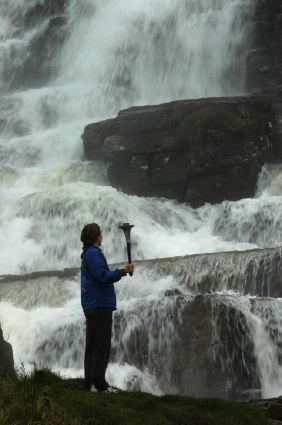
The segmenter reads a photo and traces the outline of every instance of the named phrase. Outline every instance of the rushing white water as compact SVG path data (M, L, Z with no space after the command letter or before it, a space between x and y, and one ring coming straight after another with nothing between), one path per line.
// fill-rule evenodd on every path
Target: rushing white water
M123 107L186 98L240 94L245 92L245 61L248 44L248 27L255 0L103 0L70 0L65 11L58 10L37 16L33 8L37 5L44 7L45 1L0 0L0 274L56 269L79 265L80 243L80 230L85 223L95 221L101 224L104 234L104 251L111 262L124 260L125 256L123 237L116 226L121 221L133 221L133 256L140 259L281 245L281 204L282 200L281 167L265 166L259 180L256 198L193 209L169 200L128 196L110 187L107 181L107 164L81 162L82 150L81 135L84 125L114 115ZM78 282L67 282L64 295L56 292L61 301L58 306L43 290L29 290L12 301L1 301L0 317L5 336L13 345L17 364L23 361L28 369L33 363L49 365L68 374L81 374L83 335L83 320L79 302ZM164 319L170 307L169 301L163 302L163 310L154 297L166 289L175 288L179 283L171 276L155 278L143 271L133 286L127 282L119 293L122 313L129 316L140 300L149 307L151 300L162 314L160 332L165 342L174 331ZM161 391L151 372L128 365L112 364L108 372L113 382L125 388L137 387L157 393ZM265 367L258 347L265 396L277 392L280 383L271 386L271 373ZM49 16L66 15L66 23L57 30L55 39L47 36L51 30ZM54 351L53 358L44 342L55 335L63 341L60 352ZM253 321L258 324L255 340L264 339L263 322L259 313ZM271 344L266 358L275 365L275 345ZM74 331L79 335L75 347L71 343ZM38 39L46 40L40 49L36 48ZM31 73L33 60L37 64L36 73Z
M282 378L281 355L281 341L282 335L281 331L282 303L281 299L268 299L252 297L243 297L236 294L232 296L223 297L219 299L215 298L215 305L222 303L226 304L228 309L234 309L237 319L237 329L239 329L239 334L244 336L239 340L240 348L240 356L244 364L251 368L246 370L251 374L253 380L256 372L253 364L247 358L248 354L248 337L253 345L254 352L257 362L259 376L261 385L251 391L248 395L254 398L262 397L267 398L274 397L281 393ZM220 360L223 368L230 368L231 372L230 376L231 380L236 378L240 372L234 358L221 356ZM236 347L236 327L234 330L234 323L226 323L232 337L234 348Z
M173 99L190 98L205 96L236 94L244 92L245 59L247 40L246 21L252 10L253 1L229 0L187 0L157 0L153 2L148 0L137 0L133 2L126 0L114 0L105 2L95 2L95 12L83 14L68 42L63 57L63 81L75 81L80 89L83 77L84 105L88 112L91 103L94 114L98 103L107 108L111 105L119 105L156 103ZM75 20L81 8L80 2L74 2L71 8L71 14ZM112 25L110 31L104 31L108 25ZM93 94L96 101L93 106Z
M151 274L149 279L145 268L137 270L133 279L128 277L117 285L118 310L115 314L112 349L116 361L108 366L107 377L112 383L126 389L139 389L159 394L166 392L179 392L179 388L171 386L172 372L176 369L175 360L176 347L183 342L178 340L185 317L189 342L190 322L197 315L192 323L196 328L196 337L204 350L207 343L212 351L215 365L219 363L225 378L226 392L241 379L248 378L245 385L247 396L257 397L261 395L267 397L278 395L282 381L281 354L281 329L282 306L281 299L268 299L245 296L237 292L216 290L213 294L197 304L197 296L171 275L160 278L156 272ZM79 300L79 284L76 274L73 278L39 277L31 281L21 281L1 284L0 320L4 330L4 335L12 344L17 365L24 364L27 370L43 366L51 367L65 376L82 376L84 337L84 321ZM200 317L204 313L212 325L212 333L201 328ZM190 357L179 357L180 369ZM167 292L180 294L180 299L173 296L167 296ZM193 313L189 312L189 305L193 307L193 303L197 306ZM202 385L200 381L189 387L193 395L193 386ZM199 351L196 356L205 357L207 353ZM205 308L211 301L212 311ZM255 387L256 373L259 386Z
M217 214L216 209L208 206L198 210L169 201L130 197L107 186L106 173L101 164L78 163L82 150L80 135L85 124L116 113L123 106L189 97L235 94L244 92L244 68L247 45L248 20L252 12L254 1L231 0L197 1L141 1L113 0L105 2L91 1L70 1L66 10L68 32L63 44L47 46L57 53L50 58L53 71L50 80L39 85L37 79L35 88L23 78L25 59L41 52L34 51L34 42L48 29L48 14L27 25L28 18L37 2L32 0L27 8L26 2L18 0L12 4L1 0L0 9L3 22L0 47L3 54L0 71L4 94L0 98L1 121L0 136L0 182L2 206L0 213L0 230L3 236L0 243L0 273L20 273L33 270L60 268L79 264L79 233L83 224L94 220L101 224L105 234L104 250L112 262L123 259L123 253L118 248L123 240L117 229L117 222L128 220L135 222L135 256L139 258L162 257L187 253L249 248L258 245L260 241L236 238L214 230ZM13 246L13 257L9 254L8 246ZM111 31L104 31L110 25Z
M27 370L37 367L46 366L51 367L66 376L82 376L84 336L84 322L80 304L80 290L77 278L61 280L50 278L41 278L29 283L2 284L0 289L1 297L4 301L0 303L0 321L4 329L5 337L12 343L16 365L24 364ZM172 304L171 299L159 306L159 300L166 290L175 288L177 284L171 277L157 279L153 288L150 282L144 280L144 273L137 273L133 282L129 277L124 280L122 287L117 287L117 295L121 299L119 307L121 312L126 315L127 329L123 324L122 339L124 345L136 327L140 327L140 319L146 320L146 309L142 308L146 304L151 305L154 313L161 316L159 326L161 330L165 321L169 326L167 306ZM131 364L127 364L122 361L111 364L107 372L108 379L116 385L129 389L133 388L160 394L160 389L153 374L145 368L139 369ZM169 346L174 330L171 322L169 334L167 325L164 329L162 337L158 332L155 341ZM156 320L152 319L150 325L153 329L156 325ZM151 338L151 344L154 344L153 332L150 332ZM131 321L128 316L130 311L133 315ZM114 345L119 344L114 337ZM153 355L153 349L151 345L150 350ZM135 315L136 310L139 310L139 314Z

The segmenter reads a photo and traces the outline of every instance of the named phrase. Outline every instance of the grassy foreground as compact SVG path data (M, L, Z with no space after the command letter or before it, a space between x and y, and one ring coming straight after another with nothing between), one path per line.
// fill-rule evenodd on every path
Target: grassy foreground
M93 394L84 390L83 380L73 379L64 380L48 371L36 371L29 377L23 373L16 376L0 376L0 425L139 425L143 424L150 425L267 425L268 421L261 412L248 405L220 400L194 399L186 397L168 396L156 397L146 393L134 392L122 392L118 394Z

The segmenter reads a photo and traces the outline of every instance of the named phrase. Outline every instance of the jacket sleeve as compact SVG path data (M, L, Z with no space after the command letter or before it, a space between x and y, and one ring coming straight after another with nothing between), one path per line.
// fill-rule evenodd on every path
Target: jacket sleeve
M101 252L97 251L89 253L86 257L87 266L94 277L99 283L106 284L110 284L118 281L124 276L126 276L126 272L122 269L117 269L113 271L110 271L106 262Z

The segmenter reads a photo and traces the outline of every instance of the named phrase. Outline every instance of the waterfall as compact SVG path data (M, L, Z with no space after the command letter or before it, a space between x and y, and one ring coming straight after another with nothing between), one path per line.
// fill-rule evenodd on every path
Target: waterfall
M82 144L80 136L85 125L116 114L121 108L184 98L245 94L245 61L248 48L249 25L256 0L135 0L77 0L50 2L43 0L0 2L0 274L17 274L79 266L80 230L85 223L95 221L101 224L104 234L103 250L110 262L123 261L125 257L124 242L117 225L122 221L134 222L133 241L133 258L145 259L270 247L281 246L281 167L265 165L259 179L256 197L193 209L170 200L129 196L111 187L107 179L107 164L100 161L89 163L82 161ZM196 306L207 314L210 346L206 345L207 355L202 361L213 361L230 384L230 396L235 396L231 376L237 373L222 358L232 359L232 350L223 352L217 335L224 335L226 311L235 311L234 319L246 330L246 350L256 366L246 376L256 375L252 387L249 380L244 381L246 392L261 390L265 396L277 393L280 383L279 331L277 336L272 328L279 329L280 301L267 300L268 309L253 296L273 296L265 290L259 293L253 276L253 293L242 290L253 266L260 276L259 261L235 263L227 256L213 262L207 255L190 264L182 263L177 270L170 265L147 264L118 287L119 310L116 315L114 331L113 360L108 372L111 379L124 388L136 388L156 392L192 392L181 384L181 370L176 371L172 383L168 368L162 377L157 361L161 356L175 364L180 360L172 350L172 343L188 337L182 333L181 322L193 317ZM1 282L0 318L5 337L13 345L17 364L51 366L67 375L80 375L83 352L84 325L79 300L78 275L64 280L48 277L20 285L14 279L10 284ZM265 362L260 348L261 340L268 345ZM136 343L144 347L139 357L133 355ZM271 287L271 274L269 270L264 282L267 288ZM244 365L244 356L237 347L236 355ZM188 363L182 366L189 372L193 365ZM198 387L195 394L203 394L205 389ZM196 380L197 376L187 375L187 380ZM232 270L238 277L232 280ZM144 322L149 333L144 334Z
M80 21L68 42L63 53L63 69L61 79L65 81L75 81L80 90L84 93L83 106L94 114L100 109L100 105L108 111L111 106L115 109L134 104L157 103L176 99L228 95L243 93L245 89L245 62L248 43L247 21L252 11L253 1L245 2L241 0L212 0L208 2L204 0L170 0L142 1L114 0L101 3L96 1L93 12L82 12L81 4L77 1L70 9L73 21L80 11ZM104 30L110 27L109 31Z
M280 327L282 311L281 297L282 293L280 268L282 253L281 248L234 253L221 253L145 261L138 265L133 279L128 277L116 285L118 308L114 315L112 354L107 377L114 383L128 389L139 389L159 394L168 392L201 396L213 396L244 399L261 396L268 397L279 394L282 382L281 353L282 331ZM78 270L71 270L63 273L49 272L27 276L1 277L0 282L0 294L1 300L0 319L7 337L13 346L16 364L23 363L28 370L35 365L51 367L66 376L81 376L82 372L85 325L80 305ZM264 287L265 294L260 293Z

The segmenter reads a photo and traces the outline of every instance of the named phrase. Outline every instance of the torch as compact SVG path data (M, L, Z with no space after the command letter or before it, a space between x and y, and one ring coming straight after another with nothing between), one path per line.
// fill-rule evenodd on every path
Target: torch
M131 229L135 226L133 225L128 224L130 223L125 223L119 226L119 228L123 230L124 234L126 239L127 247L128 263L131 263L131 242L130 237ZM129 275L132 276L133 274L133 272L130 272Z

